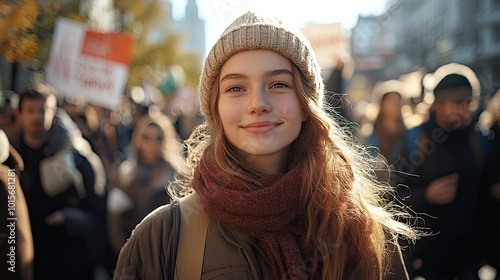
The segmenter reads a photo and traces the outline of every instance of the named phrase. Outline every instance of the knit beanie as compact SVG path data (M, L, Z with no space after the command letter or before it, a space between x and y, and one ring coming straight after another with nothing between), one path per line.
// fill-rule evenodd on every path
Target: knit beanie
M207 56L204 63L200 79L200 89L201 108L206 120L209 124L213 122L213 113L211 110L211 99L210 94L222 66L230 57L239 52L247 50L254 50L258 49L274 51L291 60L299 69L303 74L307 83L315 91L311 97L317 105L322 106L324 85L321 76L321 71L316 59L315 55L309 42L299 30L295 30L288 26L277 18L258 15L252 12L248 12L237 18L232 24L227 27L210 51Z

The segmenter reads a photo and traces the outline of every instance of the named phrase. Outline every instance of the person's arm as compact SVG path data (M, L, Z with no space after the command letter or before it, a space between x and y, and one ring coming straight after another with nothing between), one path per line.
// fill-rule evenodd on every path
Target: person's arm
M120 252L113 277L114 280L124 279L131 280L139 279L144 280L164 280L164 267L168 257L167 252L169 252L168 242L172 225L170 205L166 205L158 208L147 216L144 219L134 230Z
M435 179L426 185L422 185L415 180L407 181L405 184L398 187L398 194L407 206L411 207L415 212L424 212L428 205L445 205L451 203L455 199L459 177L458 173L454 173Z
M415 140L420 134L420 127L406 132L406 142L399 159L395 165L395 171L391 176L391 182L396 188L399 200L401 200L414 211L418 213L425 212L429 205L444 205L453 201L455 197L459 177L457 173L449 174L433 180L426 179L420 167L412 161L410 156L415 150L417 145Z
M105 189L97 189L105 186L96 186L97 175L95 171L97 167L93 166L92 162L82 155L75 151L74 154L76 167L81 174L82 174L83 184L85 188L86 196L82 199L81 204L77 207L68 207L61 210L68 233L74 236L90 236L94 234L98 231L102 231L105 224L106 202Z

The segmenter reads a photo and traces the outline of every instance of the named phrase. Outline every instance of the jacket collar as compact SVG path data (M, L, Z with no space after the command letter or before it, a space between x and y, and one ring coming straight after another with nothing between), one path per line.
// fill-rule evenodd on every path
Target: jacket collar
M249 265L255 280L263 279L263 274L257 258L255 252L257 248L251 236L244 232L236 230L232 230L223 225L220 221L217 220L218 228L221 234L227 241L241 250L244 255L248 260Z

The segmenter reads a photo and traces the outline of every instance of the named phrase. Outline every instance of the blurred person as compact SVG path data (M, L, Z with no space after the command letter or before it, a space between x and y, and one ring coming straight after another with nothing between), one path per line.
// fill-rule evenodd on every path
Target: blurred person
M134 129L130 146L126 150L126 159L120 165L118 171L116 185L110 192L108 201L110 238L116 256L133 229L146 215L158 207L170 202L170 197L165 186L174 180L174 176L184 164L181 157L181 144L168 117L161 115L156 117L145 117L139 120Z
M491 152L491 162L485 182L486 186L483 191L480 198L479 223L477 230L477 235L479 257L481 264L488 264L496 269L496 280L500 280L500 171L500 90L498 90L494 96L488 102L485 109L481 114L479 120L479 124L482 130L489 137Z
M173 93L168 105L169 110L169 117L174 120L174 126L176 130L180 137L184 140L188 138L193 130L196 126L202 123L202 118L198 111L200 110L199 97L195 91L186 87L182 87L177 90Z
M335 117L341 126L347 128L354 133L354 124L352 121L352 106L345 93L345 87L346 77L352 76L352 71L353 63L351 57L345 57L343 58L339 58L335 66L331 71L331 73L325 81L325 101L327 105L327 111Z
M96 142L101 142L101 135L99 135L99 117L96 110L91 106L83 102L78 102L76 101L70 102L66 98L62 107L68 115L75 123L81 132L83 137L88 141L94 151L96 151Z
M397 181L400 176L397 172L396 166L401 156L406 150L406 140L407 142L406 128L401 110L402 104L402 98L404 89L402 81L396 80L390 80L377 83L372 92L372 102L378 110L372 125L372 132L368 135L364 136L360 134L362 143L367 147L377 163L376 167L378 180L389 183L393 187L397 188ZM412 245L402 238L399 242L404 249L403 252L406 268L411 279L414 277L414 271L411 265L410 249ZM391 203L400 202L394 198L390 198Z
M0 219L5 225L0 228L0 274L4 280L29 280L33 279L33 241L28 211L24 194L20 185L19 176L19 172L24 169L22 158L9 142L7 136L1 128L0 131Z
M84 139L88 141L92 149L101 159L106 171L109 184L113 184L116 176L116 171L119 164L124 158L124 149L130 143L130 139L127 135L127 128L118 120L111 120L113 113L111 110L88 104L76 104L71 102L65 101L63 107L67 113L75 123L81 132Z
M96 258L100 249L97 245L103 233L103 217L105 217L105 186L106 180L102 163L97 155L93 153L87 141L83 139L75 124L64 111L56 106L57 102L53 95L48 94L34 84L28 86L20 95L18 110L22 132L19 138L12 143L23 159L25 167L20 176L20 180L27 202L33 236L35 257L34 266L34 279L93 279Z
M377 148L377 154L381 155L387 164L392 165L399 159L400 155L404 148L406 141L405 135L406 127L403 120L403 116L401 111L402 103L402 96L403 86L401 82L397 80L389 80L376 85L373 92L373 102L377 104L379 109L373 125L373 131L361 141L365 144Z
M431 108L428 121L408 132L411 135L407 153L400 159L401 167L413 175L406 177L403 183L408 188L398 188L401 196L406 198L405 203L414 211L422 214L421 226L432 234L416 242L412 255L417 274L423 276L426 280L441 279L479 279L477 261L474 257L475 251L474 233L477 226L477 211L483 171L488 154L485 138L475 130L472 116L475 109L474 103L479 93L479 83L473 71L465 65L455 64L448 64L437 69L433 76L436 81L433 91L435 98Z
M63 104L63 108L80 130L84 139L88 141L93 152L97 154L102 162L107 179L106 188L108 191L116 182L116 175L118 166L124 158L124 149L131 139L127 139L127 131L120 121L116 121L112 124L112 111L104 108L85 103L85 101L66 97ZM116 263L116 257L109 238L108 227L109 222L107 218L102 220L103 224L99 227L105 229L99 242L99 252L97 261L99 266L103 268L110 275Z
M0 129L4 130L9 140L15 139L19 136L20 132L20 127L17 122L16 113L17 108L18 96L15 92L7 90L0 90Z
M126 147L130 144L132 132L135 126L133 105L128 98L123 98L121 103L117 108L111 109L104 108L97 106L91 105L96 112L99 120L99 131L103 134L101 139L104 139L105 144L112 150L112 157L114 162L120 163L124 158L123 154ZM101 147L101 149L106 149L105 147ZM102 142L98 140L98 144Z
M163 279L174 273L180 279L197 264L191 264L193 255L201 255L201 275L194 275L194 279L407 279L396 238L400 234L415 238L415 232L407 226L394 220L394 216L402 213L388 206L380 195L391 190L375 181L364 156L357 153L353 143L332 117L323 108L324 87L316 58L308 41L300 31L291 28L278 19L247 12L239 17L226 29L207 56L200 79L201 105L206 122L195 130L188 141L189 180L184 185L183 193L193 192L180 200L180 208L187 207L188 215L182 217L180 235L197 230L198 223L188 223L193 220L202 220L208 227L197 235L206 238L204 246L188 251L185 263L172 258L168 241L173 223L171 205L161 207L150 214L138 225L121 251L113 279ZM175 270L167 265L174 261Z
M139 99L133 97L135 96L131 96L126 99L126 100L128 107L129 112L126 112L131 115L129 117L131 117L126 127L129 129L129 139L130 139L136 124L142 119L148 117L149 113L149 105L151 104L145 104L144 100Z

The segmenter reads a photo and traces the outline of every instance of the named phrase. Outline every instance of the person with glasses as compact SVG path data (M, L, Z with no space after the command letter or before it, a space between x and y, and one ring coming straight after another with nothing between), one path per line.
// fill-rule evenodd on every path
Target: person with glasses
M149 212L162 205L170 202L170 198L166 187L174 178L175 173L181 169L183 165L181 155L181 144L169 118L163 115L154 117L146 116L137 123L133 131L130 145L125 149L126 158L118 168L116 184L110 191L108 202L108 219L110 238L115 254L118 255L120 249L133 229Z

